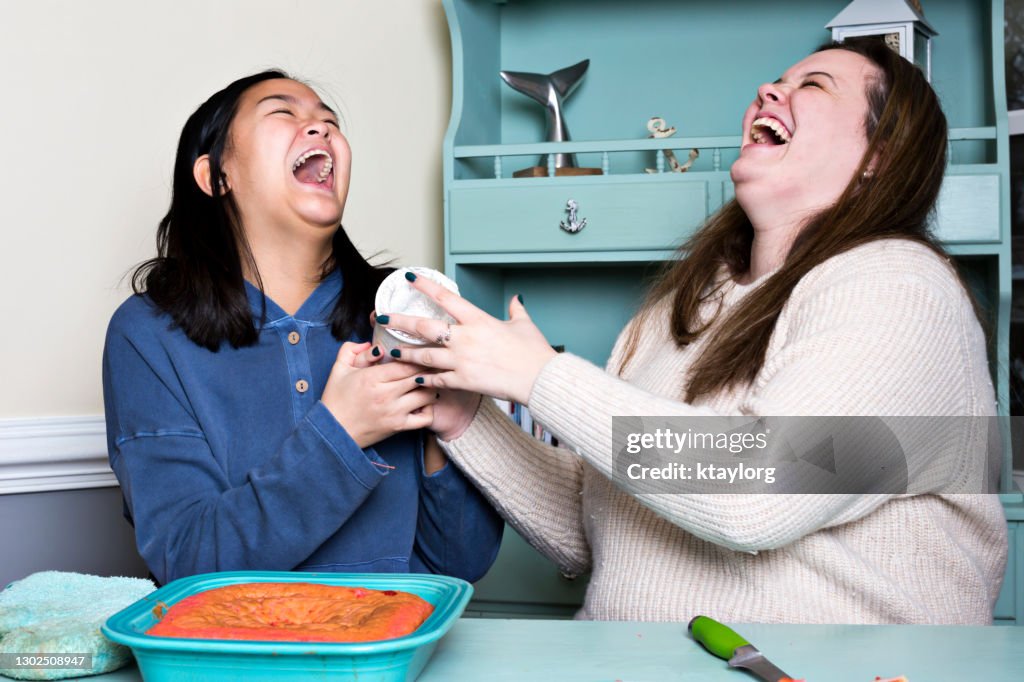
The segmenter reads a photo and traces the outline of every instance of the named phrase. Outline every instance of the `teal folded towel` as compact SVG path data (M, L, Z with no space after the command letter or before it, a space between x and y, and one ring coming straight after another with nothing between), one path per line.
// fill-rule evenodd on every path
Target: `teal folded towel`
M98 674L116 670L131 661L131 650L105 638L99 629L110 616L153 591L155 587L151 581L145 579L118 577L103 577L69 572L47 571L32 574L10 585L0 593L0 654L17 655L66 654L92 654L91 666L87 668L18 668L2 667L11 663L0 663L0 675L25 680L50 680Z

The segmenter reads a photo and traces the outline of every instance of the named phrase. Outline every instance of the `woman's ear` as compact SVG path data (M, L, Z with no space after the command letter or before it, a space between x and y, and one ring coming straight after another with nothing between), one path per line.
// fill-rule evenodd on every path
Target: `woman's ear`
M872 156L867 166L866 172L869 178L870 177L874 176L880 162L880 157L885 147L880 147Z
M211 171L208 153L197 158L193 166L193 175L197 184L202 191L209 196L213 197L213 188L211 180ZM220 183L222 193L228 193L229 187L226 177L222 175Z
M209 154L204 154L197 158L193 166L193 175L197 184L202 191L209 196L213 197L212 186L210 179L210 171Z

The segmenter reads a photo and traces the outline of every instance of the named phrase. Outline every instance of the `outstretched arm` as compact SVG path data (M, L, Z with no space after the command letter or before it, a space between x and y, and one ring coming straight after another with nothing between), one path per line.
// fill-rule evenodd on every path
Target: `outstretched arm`
M468 429L456 439L441 443L452 459L514 529L536 549L556 564L566 574L577 575L590 570L590 550L584 529L582 503L583 469L579 458L565 449L552 447L527 434L498 409L492 400L485 397Z
M745 415L944 415L985 414L992 409L992 389L985 370L984 341L965 295L946 264L919 246L875 244L858 254L845 254L808 275L794 292L784 313L785 337L766 361L750 399L738 412ZM715 411L653 394L610 375L577 357L554 354L516 299L510 303L510 321L497 321L450 292L439 291L432 283L416 281L415 286L433 297L458 319L447 348L410 351L408 360L439 369L437 374L425 375L428 383L491 393L529 404L534 416L605 476L612 478L612 416L715 416ZM889 499L882 495L637 495L637 499L671 522L701 538L736 550L753 551L781 547L817 530L854 521ZM393 316L391 324L431 337L433 321ZM495 456L485 466L498 467ZM965 450L978 444L963 442Z

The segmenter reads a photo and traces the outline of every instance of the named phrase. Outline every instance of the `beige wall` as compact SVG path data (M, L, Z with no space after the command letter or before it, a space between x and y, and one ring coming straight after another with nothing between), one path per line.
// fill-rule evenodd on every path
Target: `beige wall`
M282 0L38 0L21 2L0 2L0 61L4 66L0 89L0 333L0 418L101 414L100 357L107 320L130 290L122 278L133 265L154 254L155 225L166 210L176 141L186 118L205 98L238 76L277 65L322 87L325 97L340 108L354 152L352 185L344 222L357 245L367 254L385 249L402 264L442 265L441 143L450 108L450 59L448 35L440 0L304 0L297 2Z

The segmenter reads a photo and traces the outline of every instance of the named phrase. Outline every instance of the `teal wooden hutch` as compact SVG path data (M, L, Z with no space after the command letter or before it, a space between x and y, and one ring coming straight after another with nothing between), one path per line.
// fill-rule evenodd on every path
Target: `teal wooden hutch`
M453 62L452 113L444 144L445 269L469 299L499 317L513 293L522 293L536 322L551 342L603 365L615 337L635 309L648 278L684 238L733 195L728 170L738 151L740 119L761 81L772 80L831 36L824 26L846 6L849 0L733 0L729 2L656 0L637 3L614 0L443 0L451 35ZM941 97L951 126L949 167L935 222L935 231L966 272L991 319L993 373L1003 414L1008 403L1008 351L1011 277L1007 116L1004 91L1003 0L924 0L926 17L939 33L933 47L932 82ZM497 564L479 584L471 611L486 615L569 615L582 600L585 578L569 581L509 529ZM565 109L572 142L544 143L544 117L538 105L507 87L497 76L500 69L547 73L589 57L590 69ZM1009 570L995 614L998 623L1024 623L1024 501L1012 482L1012 461L1006 456L1001 490L1011 534ZM603 175L514 178L513 173L554 152L575 153L580 166L602 168ZM660 150L673 148L681 160L692 147L701 154L688 173L669 173ZM588 226L573 235L559 228L569 199L575 200ZM673 138L649 139L646 122L657 115L679 130Z

